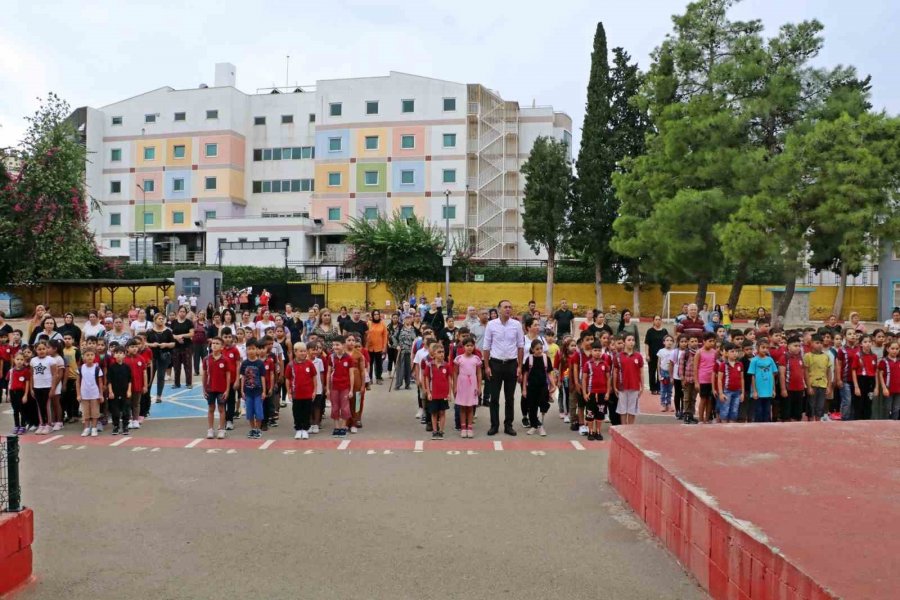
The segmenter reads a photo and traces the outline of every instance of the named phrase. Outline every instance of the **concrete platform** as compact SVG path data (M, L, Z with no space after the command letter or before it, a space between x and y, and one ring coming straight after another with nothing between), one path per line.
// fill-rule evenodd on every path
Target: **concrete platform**
M609 463L609 481L665 546L715 599L884 599L900 597L900 572L895 565L900 552L900 422L872 421L867 422L687 426L671 427L648 425L613 429Z

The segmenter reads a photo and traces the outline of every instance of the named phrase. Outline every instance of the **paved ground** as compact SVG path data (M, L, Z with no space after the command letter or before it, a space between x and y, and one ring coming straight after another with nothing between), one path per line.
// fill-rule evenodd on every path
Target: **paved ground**
M118 598L128 594L144 598L301 597L345 598L464 598L497 596L540 599L564 595L573 598L704 598L704 593L654 541L606 483L606 443L592 445L565 430L552 411L548 437L486 438L486 413L476 424L477 439L431 442L413 419L415 397L377 386L367 405L364 432L343 443L327 438L294 443L288 422L261 441L245 440L245 424L228 441L191 443L206 431L201 412L169 402L154 406L153 418L127 442L109 435L85 440L69 429L62 438L26 436L22 454L24 500L36 513L35 570L39 579L18 598ZM174 401L193 406L195 393L183 391ZM0 426L7 428L12 418L2 409Z

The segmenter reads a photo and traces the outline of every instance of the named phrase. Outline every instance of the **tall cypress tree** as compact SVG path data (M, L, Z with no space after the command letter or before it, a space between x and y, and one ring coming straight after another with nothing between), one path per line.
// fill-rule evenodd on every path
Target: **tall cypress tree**
M613 233L612 225L616 217L618 203L612 185L611 176L615 166L615 158L610 146L611 96L611 86L605 29L600 21L595 34L590 78L588 84L586 110L579 153L576 163L577 179L570 218L571 224L568 246L573 253L593 262L595 269L595 301L597 309L603 307L602 288L603 274L616 273L615 256L608 245Z

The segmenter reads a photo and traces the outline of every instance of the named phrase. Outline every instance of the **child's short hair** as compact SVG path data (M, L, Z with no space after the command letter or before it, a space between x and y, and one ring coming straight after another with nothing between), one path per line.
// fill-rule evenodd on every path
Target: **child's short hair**
M787 340L788 345L797 343L797 344L801 343L801 339L799 336L795 335L791 335Z
M125 347L118 345L116 345L113 351L114 354L125 354Z
M724 351L736 350L737 346L734 344L730 342L725 342L722 347Z
M768 346L769 344L769 339L766 337L762 337L758 339L757 340L757 347L764 345Z
M296 352L300 350L308 350L308 346L303 342L298 342L294 344L292 348L294 352Z
M93 355L96 353L94 349L88 348L82 352L82 356Z
M579 341L583 341L586 337L589 337L594 338L595 337L593 333L586 329L582 331L581 332L579 336Z
M332 341L332 343L340 343L342 344L346 342L346 338L343 336L336 336Z
M811 340L813 342L819 342L819 343L823 342L823 338L822 334L816 334L812 335Z
M884 329L878 328L873 331L871 335L873 336L871 337L875 337L880 333L886 334L884 333L886 333ZM889 333L885 335L890 335Z
M707 332L703 334L703 339L704 341L711 340L716 340L717 338L716 334L712 332Z
M233 333L231 328L226 326L227 327L223 327L220 331L220 334L223 336L228 335L232 335Z
M99 340L97 336L87 336L85 340L86 343L92 343L96 344Z
M742 349L751 348L754 346L753 342L749 340L745 340L741 345Z
M603 347L602 343L595 341L592 345L592 349L598 349L602 350L604 348Z
M749 328L744 329L744 335L746 336L751 334L752 332L754 335L756 330L753 328L751 327Z

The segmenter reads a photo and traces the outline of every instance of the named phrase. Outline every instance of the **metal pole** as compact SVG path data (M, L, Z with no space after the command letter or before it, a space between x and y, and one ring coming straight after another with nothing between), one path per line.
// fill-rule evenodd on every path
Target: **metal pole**
M22 510L21 501L21 492L19 470L19 437L14 435L6 438L8 494L8 512L18 512Z
M146 268L147 261L146 248L146 194L144 188L142 184L136 184L136 187L142 191L143 205L142 212L143 234L142 238L143 252L143 264Z
M449 202L451 191L446 189L445 194L445 251L447 259L451 258L451 253L449 239L450 224L449 221ZM449 260L448 260L445 269L445 303L449 301L450 291L450 271Z

